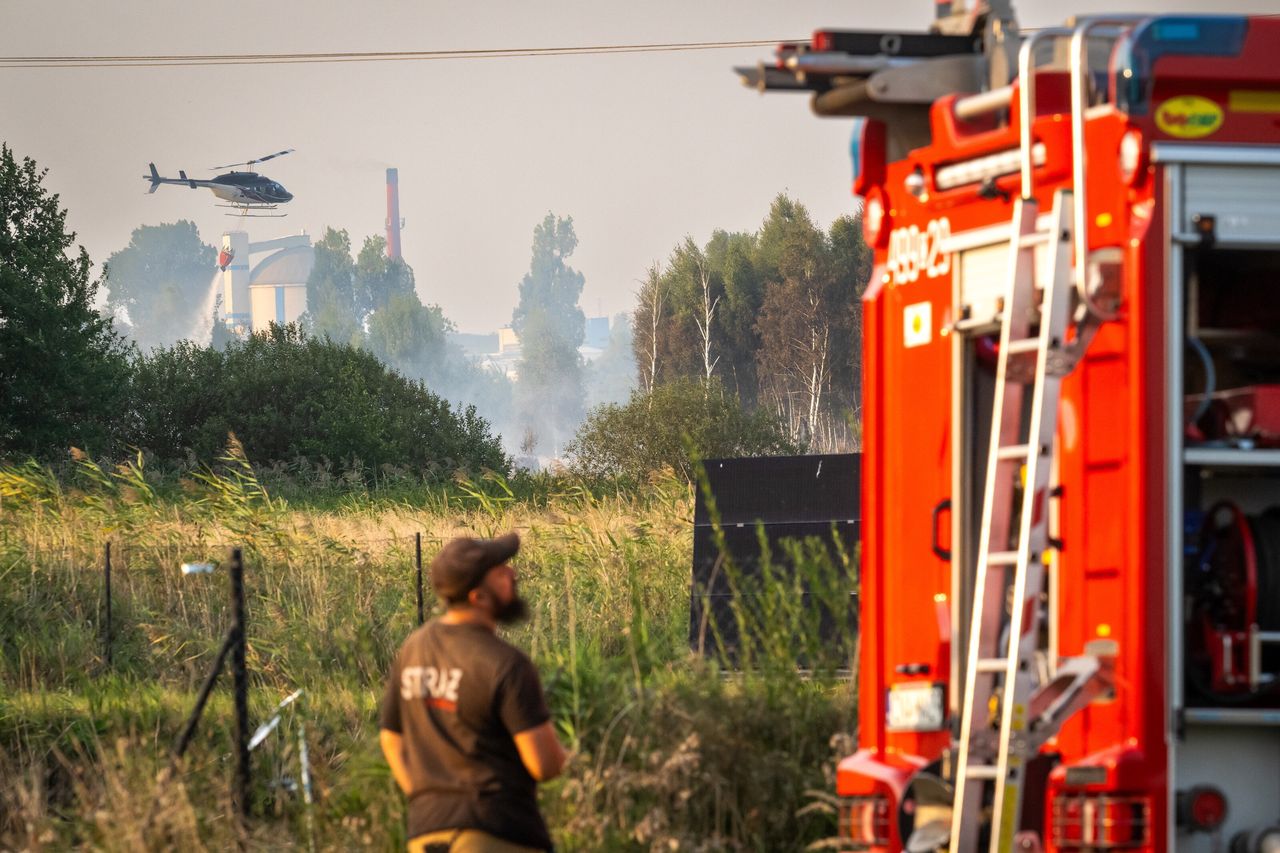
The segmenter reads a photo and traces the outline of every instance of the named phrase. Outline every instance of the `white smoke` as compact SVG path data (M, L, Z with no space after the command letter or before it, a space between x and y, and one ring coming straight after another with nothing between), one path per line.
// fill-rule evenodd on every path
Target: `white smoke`
M222 276L222 271L215 271L197 313L193 318L191 327L180 337L203 347L210 345L212 337L213 313Z

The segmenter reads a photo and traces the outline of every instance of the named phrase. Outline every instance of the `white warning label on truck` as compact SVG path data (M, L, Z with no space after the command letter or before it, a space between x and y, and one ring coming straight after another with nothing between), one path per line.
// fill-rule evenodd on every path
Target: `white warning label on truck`
M904 310L904 346L908 348L930 344L932 337L932 328L931 303L926 301L907 305Z

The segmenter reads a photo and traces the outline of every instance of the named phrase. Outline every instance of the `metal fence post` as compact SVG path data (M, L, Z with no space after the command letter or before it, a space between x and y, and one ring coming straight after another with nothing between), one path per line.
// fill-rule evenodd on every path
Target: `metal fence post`
M171 752L171 764L183 756L195 732L202 713L227 656L237 641L234 626L228 631L211 667L200 689L193 709Z
M104 562L105 626L104 636L105 658L108 668L112 667L113 660L112 645L112 607L111 584L111 544L108 540L104 547Z
M421 532L415 533L416 557L415 555L416 575L417 607L417 615L418 625L422 625L424 621L424 608L423 585L422 562L422 549Z
M231 658L234 690L236 767L232 793L233 807L241 830L246 826L249 807L250 759L248 747L249 727L247 700L248 681L246 667L246 628L242 550L234 547L231 552L230 567L232 621L236 639L231 651Z

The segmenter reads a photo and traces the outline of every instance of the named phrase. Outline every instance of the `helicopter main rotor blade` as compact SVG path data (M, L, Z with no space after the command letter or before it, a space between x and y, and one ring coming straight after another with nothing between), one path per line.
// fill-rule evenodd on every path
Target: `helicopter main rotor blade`
M270 154L248 162L251 164L262 162L294 152L297 149L288 149Z
M287 149L244 162L220 166L210 167L214 170L229 168L243 165L250 166L294 152L297 149Z

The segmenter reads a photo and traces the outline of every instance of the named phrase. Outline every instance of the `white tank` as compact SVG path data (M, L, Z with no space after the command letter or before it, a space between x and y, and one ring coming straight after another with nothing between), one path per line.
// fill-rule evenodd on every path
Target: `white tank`
M308 243L279 249L256 263L251 271L250 288L252 303L252 329L254 333L265 331L273 322L279 325L295 322L306 310L306 283L314 263L314 249ZM250 249L256 253L260 244L254 243Z

